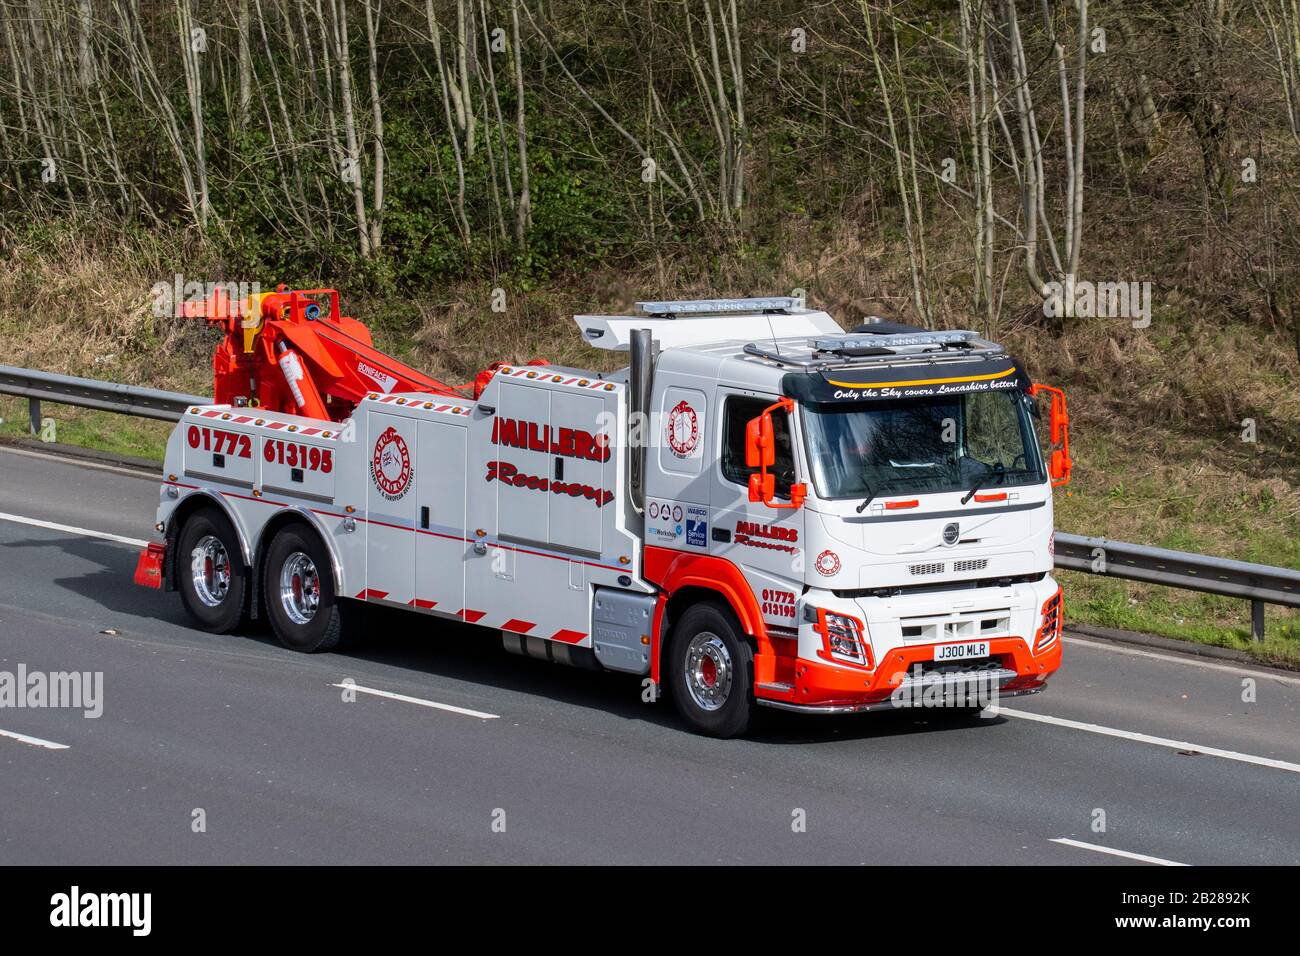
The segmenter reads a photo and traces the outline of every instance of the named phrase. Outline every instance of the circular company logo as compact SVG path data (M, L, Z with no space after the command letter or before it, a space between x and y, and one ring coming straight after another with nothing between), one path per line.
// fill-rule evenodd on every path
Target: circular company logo
M818 572L824 576L832 576L838 573L841 568L841 562L839 556L834 552L830 550L824 550L817 557L815 561L815 567Z
M942 539L945 545L953 545L959 540L960 534L960 528L958 523L954 522L944 526L942 533Z
M668 443L673 454L681 458L688 457L697 446L699 435L698 417L693 407L684 400L676 405L669 413L666 427Z
M651 519L657 519L659 515L659 503L651 501L648 507L648 514Z
M676 522L681 522L683 515L683 511L680 505L674 505L672 509L672 519Z
M380 493L389 500L397 500L404 496L409 488L412 471L408 447L402 437L392 426L380 435L376 443L371 464L372 479Z

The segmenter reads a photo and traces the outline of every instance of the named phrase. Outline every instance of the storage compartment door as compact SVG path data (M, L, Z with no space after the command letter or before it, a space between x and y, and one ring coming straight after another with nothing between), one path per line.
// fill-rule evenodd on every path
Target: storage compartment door
M605 404L602 398L558 390L551 397L551 429L552 453L549 458L549 476L551 480L549 499L549 543L557 547L594 556L602 552L607 514L616 506L611 499L613 491L610 457L612 441L598 436Z
M552 458L549 452L548 429L551 393L545 389L503 381L493 433L495 440L488 461L489 491L495 493L497 502L497 534L502 541L547 544L550 525L548 503Z
M367 544L366 590L358 596L407 604L414 599L415 561L415 530L417 507L416 483L420 472L417 466L417 430L415 421L377 412L369 412L368 417L366 529Z
M466 541L466 428L438 421L423 421L419 423L417 466L418 473L416 547L416 592L412 603L418 608L456 614L464 607L466 556L470 546Z

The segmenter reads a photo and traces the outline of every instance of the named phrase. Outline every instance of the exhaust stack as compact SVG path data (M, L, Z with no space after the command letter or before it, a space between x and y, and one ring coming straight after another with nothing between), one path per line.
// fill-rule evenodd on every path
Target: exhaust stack
M630 335L629 437L629 484L632 504L638 515L644 514L645 504L645 472L646 450L649 440L649 409L653 368L653 342L651 329L633 329Z

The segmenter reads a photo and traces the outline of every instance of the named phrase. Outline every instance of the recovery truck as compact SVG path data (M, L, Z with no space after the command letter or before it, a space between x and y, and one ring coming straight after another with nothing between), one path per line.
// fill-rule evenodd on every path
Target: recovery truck
M1032 383L1016 359L972 331L931 331L873 319L846 333L831 316L789 297L636 303L636 316L575 316L587 344L628 353L628 367L607 374L545 363L495 363L466 386L446 386L375 349L364 324L342 314L337 291L280 289L236 303L217 293L198 310L227 331L214 360L215 404L189 408L168 441L156 528L163 538L140 555L136 583L177 590L200 627L225 633L262 614L286 647L308 652L334 648L362 601L489 629L512 653L641 676L648 700L666 691L693 730L725 738L745 732L756 705L809 713L855 712L934 702L953 704L953 688L976 675L1004 698L1040 691L1061 661L1062 594L1052 575L1052 488L1069 480L1068 416L1061 391ZM1045 463L1034 427L1040 394L1050 398L1050 452Z

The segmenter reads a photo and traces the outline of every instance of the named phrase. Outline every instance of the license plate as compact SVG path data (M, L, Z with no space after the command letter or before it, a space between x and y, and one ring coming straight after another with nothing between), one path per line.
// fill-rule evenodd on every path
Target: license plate
M985 657L989 656L989 642L984 641L980 642L961 643L937 645L934 649L933 660L938 661L965 660Z

